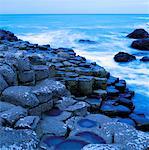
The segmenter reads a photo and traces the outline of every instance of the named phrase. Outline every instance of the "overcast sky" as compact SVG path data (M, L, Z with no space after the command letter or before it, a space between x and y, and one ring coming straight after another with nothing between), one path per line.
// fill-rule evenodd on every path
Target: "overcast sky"
M31 14L35 13L40 14L77 14L88 14L92 13L99 14L107 14L105 13L112 14L110 13L115 14L115 13L120 14L122 13L127 14L149 14L149 0L0 0L0 14L4 13L11 14L13 13L18 14Z

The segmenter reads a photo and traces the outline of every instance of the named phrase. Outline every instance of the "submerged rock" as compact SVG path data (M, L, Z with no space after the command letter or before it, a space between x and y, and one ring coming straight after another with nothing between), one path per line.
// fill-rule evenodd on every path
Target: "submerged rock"
M149 33L143 29L137 29L135 30L131 33L128 35L127 36L127 37L135 39L138 39L149 38Z
M149 62L149 57L147 56L143 57L140 59L140 61L145 62Z
M77 41L82 44L96 44L98 42L86 39L81 39Z
M127 53L123 52L120 52L114 56L114 60L117 62L129 62L136 59L136 57Z
M149 38L145 39L143 39L137 40L132 42L131 47L137 49L147 51L149 51Z

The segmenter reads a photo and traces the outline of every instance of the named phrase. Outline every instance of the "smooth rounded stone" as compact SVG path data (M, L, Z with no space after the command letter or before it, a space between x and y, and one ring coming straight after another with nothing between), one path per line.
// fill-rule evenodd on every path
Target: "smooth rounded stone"
M16 106L10 103L0 101L0 113L11 109L12 108Z
M114 57L114 60L117 62L129 62L136 59L136 57L127 53L123 52L121 52L117 53Z
M87 109L89 105L85 102L77 102L77 103L71 106L70 106L64 110L71 112L75 115L81 116L85 116L87 113Z
M102 113L106 114L104 115L113 116L124 116L124 117L128 116L131 112L132 111L128 108L122 105L115 106L111 105L102 105L101 109L100 109Z
M26 86L13 86L9 87L3 91L2 96L2 100L8 102L12 103L13 104L20 105L24 107L33 107L38 105L39 103L39 101L35 95L31 93L31 88Z
M61 110L63 110L69 107L70 106L74 105L77 101L70 97L61 97L63 98L57 101L55 106Z
M91 95L93 91L93 78L91 77L86 78L88 77L86 77L82 77L84 78L79 78L79 91L81 95L86 95L84 96L88 95Z
M136 126L135 122L133 120L129 118L118 118L118 121L122 123L125 123L134 127Z
M2 65L2 67L0 64L0 75L2 75L7 83L10 85L8 86L15 85L17 84L17 79L16 74L12 68L8 65L4 65L6 64Z
M0 128L0 133L1 137L0 144L0 149L3 150L10 150L14 149L21 150L36 150L38 146L38 143L39 141L35 132L29 129L23 129L17 130L10 128L6 128L2 127L4 128Z
M49 70L48 66L44 65L35 65L37 66L33 66L33 70L35 71L35 78L37 81L42 80L46 78L48 78L49 74Z
M75 135L75 137L78 137L89 143L96 144L106 144L106 141L104 139L93 132L83 131L85 132L80 132Z
M6 82L2 76L1 74L0 77L0 96L1 94L8 86L7 82Z
M131 47L137 49L147 51L149 51L149 38L145 39L143 39L137 40L132 42Z
M19 106L14 106L16 107L12 107L11 109L4 111L0 114L0 117L5 120L5 123L9 125L13 125L16 121L23 117L27 116L27 110Z
M24 72L22 71L27 71L31 70L31 66L30 62L28 58L17 58L17 62L18 64L17 68L18 70Z
M61 82L49 79L46 79L36 84L36 88L39 89L37 88L41 89L39 88L44 89L45 89L45 91L53 92L52 93L52 98L59 98L63 96L67 96L70 95L69 91L66 89L65 84L64 86Z
M55 148L55 146L59 144L65 140L65 138L61 136L53 136L46 134L48 135L44 135L41 140L40 143L40 147L43 149L48 150L46 149L51 149L51 150Z
M137 29L135 30L131 33L128 35L126 36L130 38L136 39L149 38L149 36L148 32L143 29Z
M120 104L125 106L131 109L132 111L134 108L134 106L133 101L125 98L119 98L117 102Z
M119 144L89 144L85 146L84 146L82 150L123 150L123 146Z
M52 134L58 136L65 136L67 132L67 128L66 124L62 121L60 121L56 119L49 117L44 118L41 122L40 127L41 125L41 130L42 134Z
M19 72L18 75L18 79L20 84L23 85L34 85L35 83L35 73L32 69L31 71Z
M44 113L43 117L46 118L46 117L49 118L54 119L60 121L64 121L71 117L72 114L70 112L64 111L61 110L57 108L54 108L49 111Z
M72 93L70 94L77 95L78 93L78 89L79 83L78 78L65 78L66 84L67 89Z
M140 61L145 62L149 62L149 57L147 56L145 56L141 58Z
M98 96L100 97L98 98L102 98L100 99L105 100L107 97L107 91L106 90L98 89L99 90L94 90L93 93Z
M98 42L87 39L81 39L77 41L81 44L96 44Z
M149 131L149 119L144 117L145 116L138 115L133 113L128 116L137 123L137 124L136 128L143 131Z
M114 86L109 86L109 88L108 86L106 90L107 92L107 96L110 98L114 98L119 96L119 91L117 89L116 90Z
M39 116L27 116L23 118L20 118L15 124L15 128L18 129L35 129L40 119Z
M107 78L101 78L95 77L94 80L94 88L97 89L101 89L105 90L107 86Z
M71 139L67 139L69 140L64 140L66 141L62 142L55 147L55 150L69 150L73 148L73 150L81 150L85 145L90 144L86 142L81 140Z
M112 76L110 76L107 81L107 85L115 85L115 82L116 84L119 80L120 79Z
M120 83L121 82L115 84L116 89L120 91L121 93L125 93L124 92L126 88L126 84Z

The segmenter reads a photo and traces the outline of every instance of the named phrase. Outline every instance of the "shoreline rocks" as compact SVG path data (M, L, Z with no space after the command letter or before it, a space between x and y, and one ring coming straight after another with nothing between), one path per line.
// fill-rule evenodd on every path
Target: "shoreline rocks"
M0 149L3 148L7 149L11 148L28 149L39 149L44 147L44 149L57 148L70 148L71 144L76 144L80 150L87 144L106 144L119 143L123 146L132 144L128 142L123 143L123 141L119 141L121 132L125 140L129 139L129 135L133 136L132 143L137 145L136 147L131 149L134 150L139 145L143 146L142 150L147 147L148 134L138 131L133 127L126 124L131 124L139 129L147 131L148 120L138 118L133 114L134 106L132 100L134 93L128 89L125 81L112 76L102 67L94 63L89 63L84 57L76 56L76 54L72 49L64 48L53 49L48 45L41 46L37 44L34 44L16 39L13 34L2 31L2 38L0 38L1 44L0 45L3 52L0 58L0 124L1 128L0 132L4 133L2 138L2 142L0 139ZM141 138L142 142L134 143ZM105 114L114 118L109 118L103 114ZM9 135L13 138L10 142ZM119 123L120 121L126 122L124 123Z
M129 62L137 59L136 58L136 57L127 53L123 52L120 52L114 56L114 60L117 62Z

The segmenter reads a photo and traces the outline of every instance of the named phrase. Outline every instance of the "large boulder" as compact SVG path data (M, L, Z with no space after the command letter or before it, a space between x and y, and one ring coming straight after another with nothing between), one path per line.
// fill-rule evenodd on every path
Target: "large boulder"
M114 60L117 62L129 62L136 59L136 57L127 53L123 52L120 52L114 56Z
M138 39L149 38L149 36L148 32L143 29L137 29L135 30L131 33L128 35L127 36L127 37L135 39Z
M2 100L8 102L12 103L13 104L20 105L24 107L33 107L39 104L39 101L36 96L32 93L31 92L31 88L26 86L13 86L9 87L3 91L2 96Z
M147 39L142 39L134 41L133 42L131 45L131 47L136 49L149 51L149 38L145 38Z
M147 56L145 56L141 58L140 61L145 62L149 62L149 57Z

